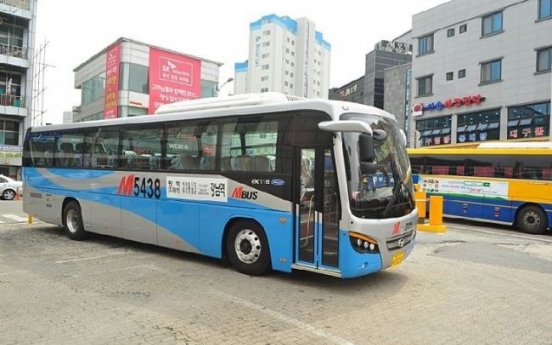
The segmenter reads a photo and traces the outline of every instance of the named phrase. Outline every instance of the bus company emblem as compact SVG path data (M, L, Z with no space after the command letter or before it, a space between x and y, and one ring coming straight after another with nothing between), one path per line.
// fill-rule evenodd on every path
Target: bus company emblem
M275 186L281 186L285 185L285 181L281 179L273 179L272 181L271 179L271 184Z
M257 198L257 192L255 191L250 191L244 190L244 188L240 186L241 187L235 187L232 193L232 198L241 199L256 200Z
M393 236L401 234L400 233L400 222L396 222L394 225L392 234Z
M119 184L117 191L117 195L131 195L133 194L133 190L135 178L134 174L131 175L123 176L120 181Z
M399 238L398 245L400 248L404 247L405 243L405 242L404 238L401 238L400 240Z

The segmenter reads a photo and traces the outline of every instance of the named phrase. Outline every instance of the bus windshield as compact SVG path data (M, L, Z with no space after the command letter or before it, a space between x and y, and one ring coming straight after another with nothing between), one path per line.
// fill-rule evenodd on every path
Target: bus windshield
M399 128L393 120L373 115L348 113L341 116L341 120L357 120L367 122L373 130L381 130L386 134L380 137L374 135L375 162L376 170L367 174L362 173L360 167L359 137L361 133L353 132L343 132L344 155L346 163L349 197L351 210L354 215L363 218L385 218L401 216L410 213L414 207L412 195L413 188L409 161Z

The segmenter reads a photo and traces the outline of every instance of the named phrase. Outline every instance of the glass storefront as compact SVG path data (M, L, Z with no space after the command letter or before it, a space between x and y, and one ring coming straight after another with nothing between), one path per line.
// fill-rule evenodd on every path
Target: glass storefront
M540 102L542 103L537 103L520 106L508 107L508 124L507 139L517 139L541 137L549 136L550 130L550 102Z
M421 146L427 146L442 145L451 144L451 121L452 117L451 115L443 117L435 118L424 120L420 120L416 122L416 130L420 132L420 136Z
M484 111L458 115L457 120L457 143L476 142L492 140L499 140L500 136L500 109L493 109Z

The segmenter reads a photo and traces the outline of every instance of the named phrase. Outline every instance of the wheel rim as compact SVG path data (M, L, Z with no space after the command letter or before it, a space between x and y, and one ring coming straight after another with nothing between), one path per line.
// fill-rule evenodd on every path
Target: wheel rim
M244 263L251 264L255 263L259 258L262 250L260 238L254 231L250 230L241 230L236 237L234 244L235 251L239 260Z
M15 193L14 192L10 190L6 190L4 193L4 198L8 200L11 200L15 197Z
M79 225L79 221L77 212L73 209L70 209L67 213L66 218L66 222L67 228L71 233L75 233L78 231Z
M524 213L523 222L525 227L533 229L539 227L541 223L541 219L540 215L533 211L529 212Z

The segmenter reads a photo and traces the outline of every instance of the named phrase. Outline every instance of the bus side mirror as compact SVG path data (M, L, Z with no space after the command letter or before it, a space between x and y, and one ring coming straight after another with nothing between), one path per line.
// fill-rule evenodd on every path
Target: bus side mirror
M377 171L377 164L372 162L361 162L360 165L361 174L364 175L375 174Z
M373 160L375 155L374 150L374 144L372 135L366 134L364 133L359 135L359 148L360 160L362 163L367 162L372 162Z

